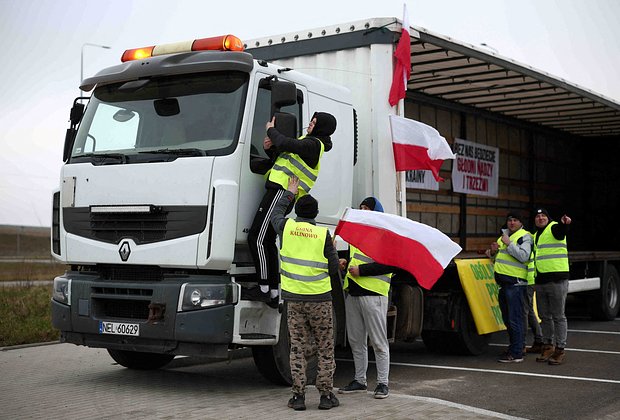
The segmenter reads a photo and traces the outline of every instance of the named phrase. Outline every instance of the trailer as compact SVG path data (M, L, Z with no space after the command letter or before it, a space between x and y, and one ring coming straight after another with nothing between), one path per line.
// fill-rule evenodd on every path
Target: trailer
M607 234L620 198L620 184L608 181L619 174L612 157L620 150L620 103L493 53L415 27L409 28L412 70L405 99L393 108L387 100L393 74L393 53L401 33L401 22L394 18L377 18L246 41L223 37L128 50L121 65L105 69L81 83L82 91L93 91L86 108L76 99L66 139L60 185L53 198L52 254L70 268L54 281L53 322L65 342L104 348L124 367L148 369L164 366L176 355L206 354L220 357L237 348L251 346L258 370L275 383L290 383L285 311L243 298L245 288L256 283L245 239L264 184L260 169L265 122L276 112L285 115L290 136L299 135L315 110L335 114L339 126L333 137L334 149L326 154L313 193L320 203L319 223L333 230L346 207L355 207L366 196L375 195L387 211L436 227L460 244L463 251L431 290L422 290L412 278L394 279L388 322L392 340L410 340L420 335L431 350L476 354L484 352L489 331L475 317L474 306L486 306L486 317L493 317L493 304L482 305L472 292L488 290L492 300L492 271L479 252L495 241L508 209L530 210L542 204L554 215L570 214L574 220L569 237L570 289L592 301L593 315L613 320L620 306L619 254L613 234ZM395 171L389 123L392 114L417 120L436 128L462 157L494 159L495 180L458 184L459 163L445 161L440 173L447 182L428 186L423 172L399 173ZM336 344L345 345L343 292L340 284L333 284ZM466 282L467 271L487 281Z

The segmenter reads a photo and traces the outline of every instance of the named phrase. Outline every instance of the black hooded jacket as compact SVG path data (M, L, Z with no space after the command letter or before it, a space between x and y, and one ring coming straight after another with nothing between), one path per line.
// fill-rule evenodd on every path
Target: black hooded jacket
M320 141L324 146L324 151L327 152L331 150L333 145L330 137L336 129L336 119L330 114L321 112L317 112L312 116L318 120L311 133L302 139L298 139L290 138L282 134L274 127L268 129L267 134L274 146L267 151L271 158L275 159L278 153L283 152L295 153L300 156L307 165L313 168L317 166L320 156ZM265 187L279 189L283 188L279 185L268 180Z

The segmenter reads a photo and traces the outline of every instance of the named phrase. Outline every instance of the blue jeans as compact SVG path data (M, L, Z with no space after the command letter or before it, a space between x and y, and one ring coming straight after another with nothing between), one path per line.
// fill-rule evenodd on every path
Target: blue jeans
M524 340L524 324L523 301L527 292L526 286L508 285L501 284L499 289L498 300L503 320L508 332L510 344L509 345L509 351L512 356L516 358L522 358L523 354Z

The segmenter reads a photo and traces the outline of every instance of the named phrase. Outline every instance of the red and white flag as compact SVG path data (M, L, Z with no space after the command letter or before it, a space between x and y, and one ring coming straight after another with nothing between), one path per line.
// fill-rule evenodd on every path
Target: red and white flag
M445 138L434 128L420 122L394 115L390 115L390 122L396 171L419 170L430 170L435 178L438 182L444 180L439 175L439 171L445 159L454 159L456 158Z
M359 249L378 263L398 267L412 274L423 288L430 289L439 278L450 261L460 252L462 248L439 230L429 226L400 216L365 210L359 210L348 208L337 225L335 233L346 241Z
M401 37L394 52L395 62L392 83L389 94L389 104L392 106L396 105L398 101L406 96L407 84L411 71L411 58L410 45L409 22L406 4L403 4L403 17Z

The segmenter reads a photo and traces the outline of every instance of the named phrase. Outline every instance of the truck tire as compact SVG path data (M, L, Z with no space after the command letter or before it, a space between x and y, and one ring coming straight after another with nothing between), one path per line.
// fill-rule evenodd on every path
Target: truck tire
M432 352L447 354L474 355L479 355L485 352L488 347L488 336L478 334L471 312L464 294L458 294L452 304L451 311L454 323L454 331L442 330L423 330L421 334L424 343L428 350Z
M277 385L290 386L292 382L290 366L290 343L287 324L287 310L286 303L284 303L279 333L279 340L277 344L273 346L253 346L252 349L253 358L258 371L269 381ZM313 342L306 356L307 364L306 374L307 376L307 384L314 384L316 380L317 367L316 344Z
M145 370L149 370L158 369L166 365L174 359L175 355L152 353L128 351L124 350L107 349L108 352L113 359L120 365L130 369Z
M620 277L616 268L612 264L607 264L604 274L602 277L599 291L592 306L592 317L597 320L612 321L618 315L620 308Z

